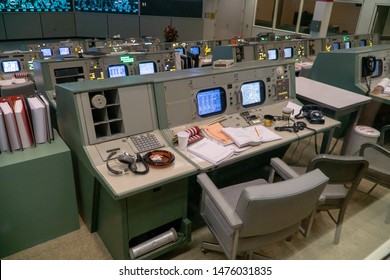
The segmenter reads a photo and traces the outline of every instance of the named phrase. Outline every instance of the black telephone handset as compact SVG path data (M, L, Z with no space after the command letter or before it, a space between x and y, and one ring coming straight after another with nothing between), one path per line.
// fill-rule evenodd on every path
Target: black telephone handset
M317 105L312 104L303 105L300 111L295 117L297 119L303 118L305 117L310 123L315 124L323 124L325 123L325 119L322 110L324 109L323 108Z
M375 70L376 66L376 57L374 56L368 56L366 57L362 57L362 77L364 77L371 76Z

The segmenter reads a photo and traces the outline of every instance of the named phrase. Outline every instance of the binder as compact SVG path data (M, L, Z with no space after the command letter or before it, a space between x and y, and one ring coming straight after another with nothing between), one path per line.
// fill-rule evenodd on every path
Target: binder
M50 107L50 105L47 98L42 93L38 93L38 96L42 101L45 106L46 112L47 125L48 129L49 137L49 143L50 141L50 140L54 140L54 132L51 120Z
M22 149L22 146L19 133L16 122L15 116L9 100L4 98L0 98L0 109L2 110L4 118L4 121L8 137L10 146L10 151L12 151Z
M31 147L34 143L34 139L31 125L27 108L24 102L24 97L21 97L14 96L10 97L13 102L13 108L17 126L18 128L19 134L21 141L22 147L25 148Z
M6 129L5 122L2 110L0 109L0 153L4 151L9 151L10 149L8 135Z
M47 121L46 110L46 108L44 104L40 98L36 95L32 95L27 97L27 101L30 111L32 123L33 131L36 143L39 144L43 143L48 142L50 138L49 133Z

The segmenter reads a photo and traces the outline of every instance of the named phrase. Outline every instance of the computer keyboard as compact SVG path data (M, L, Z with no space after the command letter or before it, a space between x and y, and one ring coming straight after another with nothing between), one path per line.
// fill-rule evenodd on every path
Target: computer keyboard
M131 140L135 146L138 151L138 152L142 153L143 152L152 150L163 147L164 145L157 138L155 134L151 133L143 133L145 134L135 135L130 137Z

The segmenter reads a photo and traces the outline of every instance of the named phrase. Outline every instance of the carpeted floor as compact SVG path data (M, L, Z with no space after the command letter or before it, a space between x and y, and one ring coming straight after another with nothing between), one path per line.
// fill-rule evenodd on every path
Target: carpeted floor
M337 246L333 244L335 225L325 212L317 215L310 235L307 239L298 233L289 241L283 241L261 249L259 253L272 259L313 260L356 260L363 259L384 243L390 239L390 224L385 224L384 220L390 204L390 190L378 186L370 194L366 194L373 184L364 179L348 208L346 214L346 220L342 228L341 241ZM12 260L18 259L27 260L106 260L113 259L96 233L90 233L80 218L80 229L76 231L9 256L3 259ZM213 241L213 236L205 225L193 230L191 243L184 249L172 252L162 257L164 259L205 260L226 259L223 253L213 252L202 253L201 246L203 240ZM285 162L295 162L301 165L305 165L308 159L314 156L314 139L308 139L292 145L287 152L284 158ZM339 149L341 142L336 145L335 154Z

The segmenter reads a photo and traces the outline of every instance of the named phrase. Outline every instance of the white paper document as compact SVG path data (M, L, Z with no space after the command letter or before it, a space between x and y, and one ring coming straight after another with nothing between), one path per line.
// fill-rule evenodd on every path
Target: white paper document
M205 138L191 145L187 148L187 151L197 156L214 164L218 164L224 160L231 157L233 154L234 156L234 150L230 148L220 145L209 139Z

